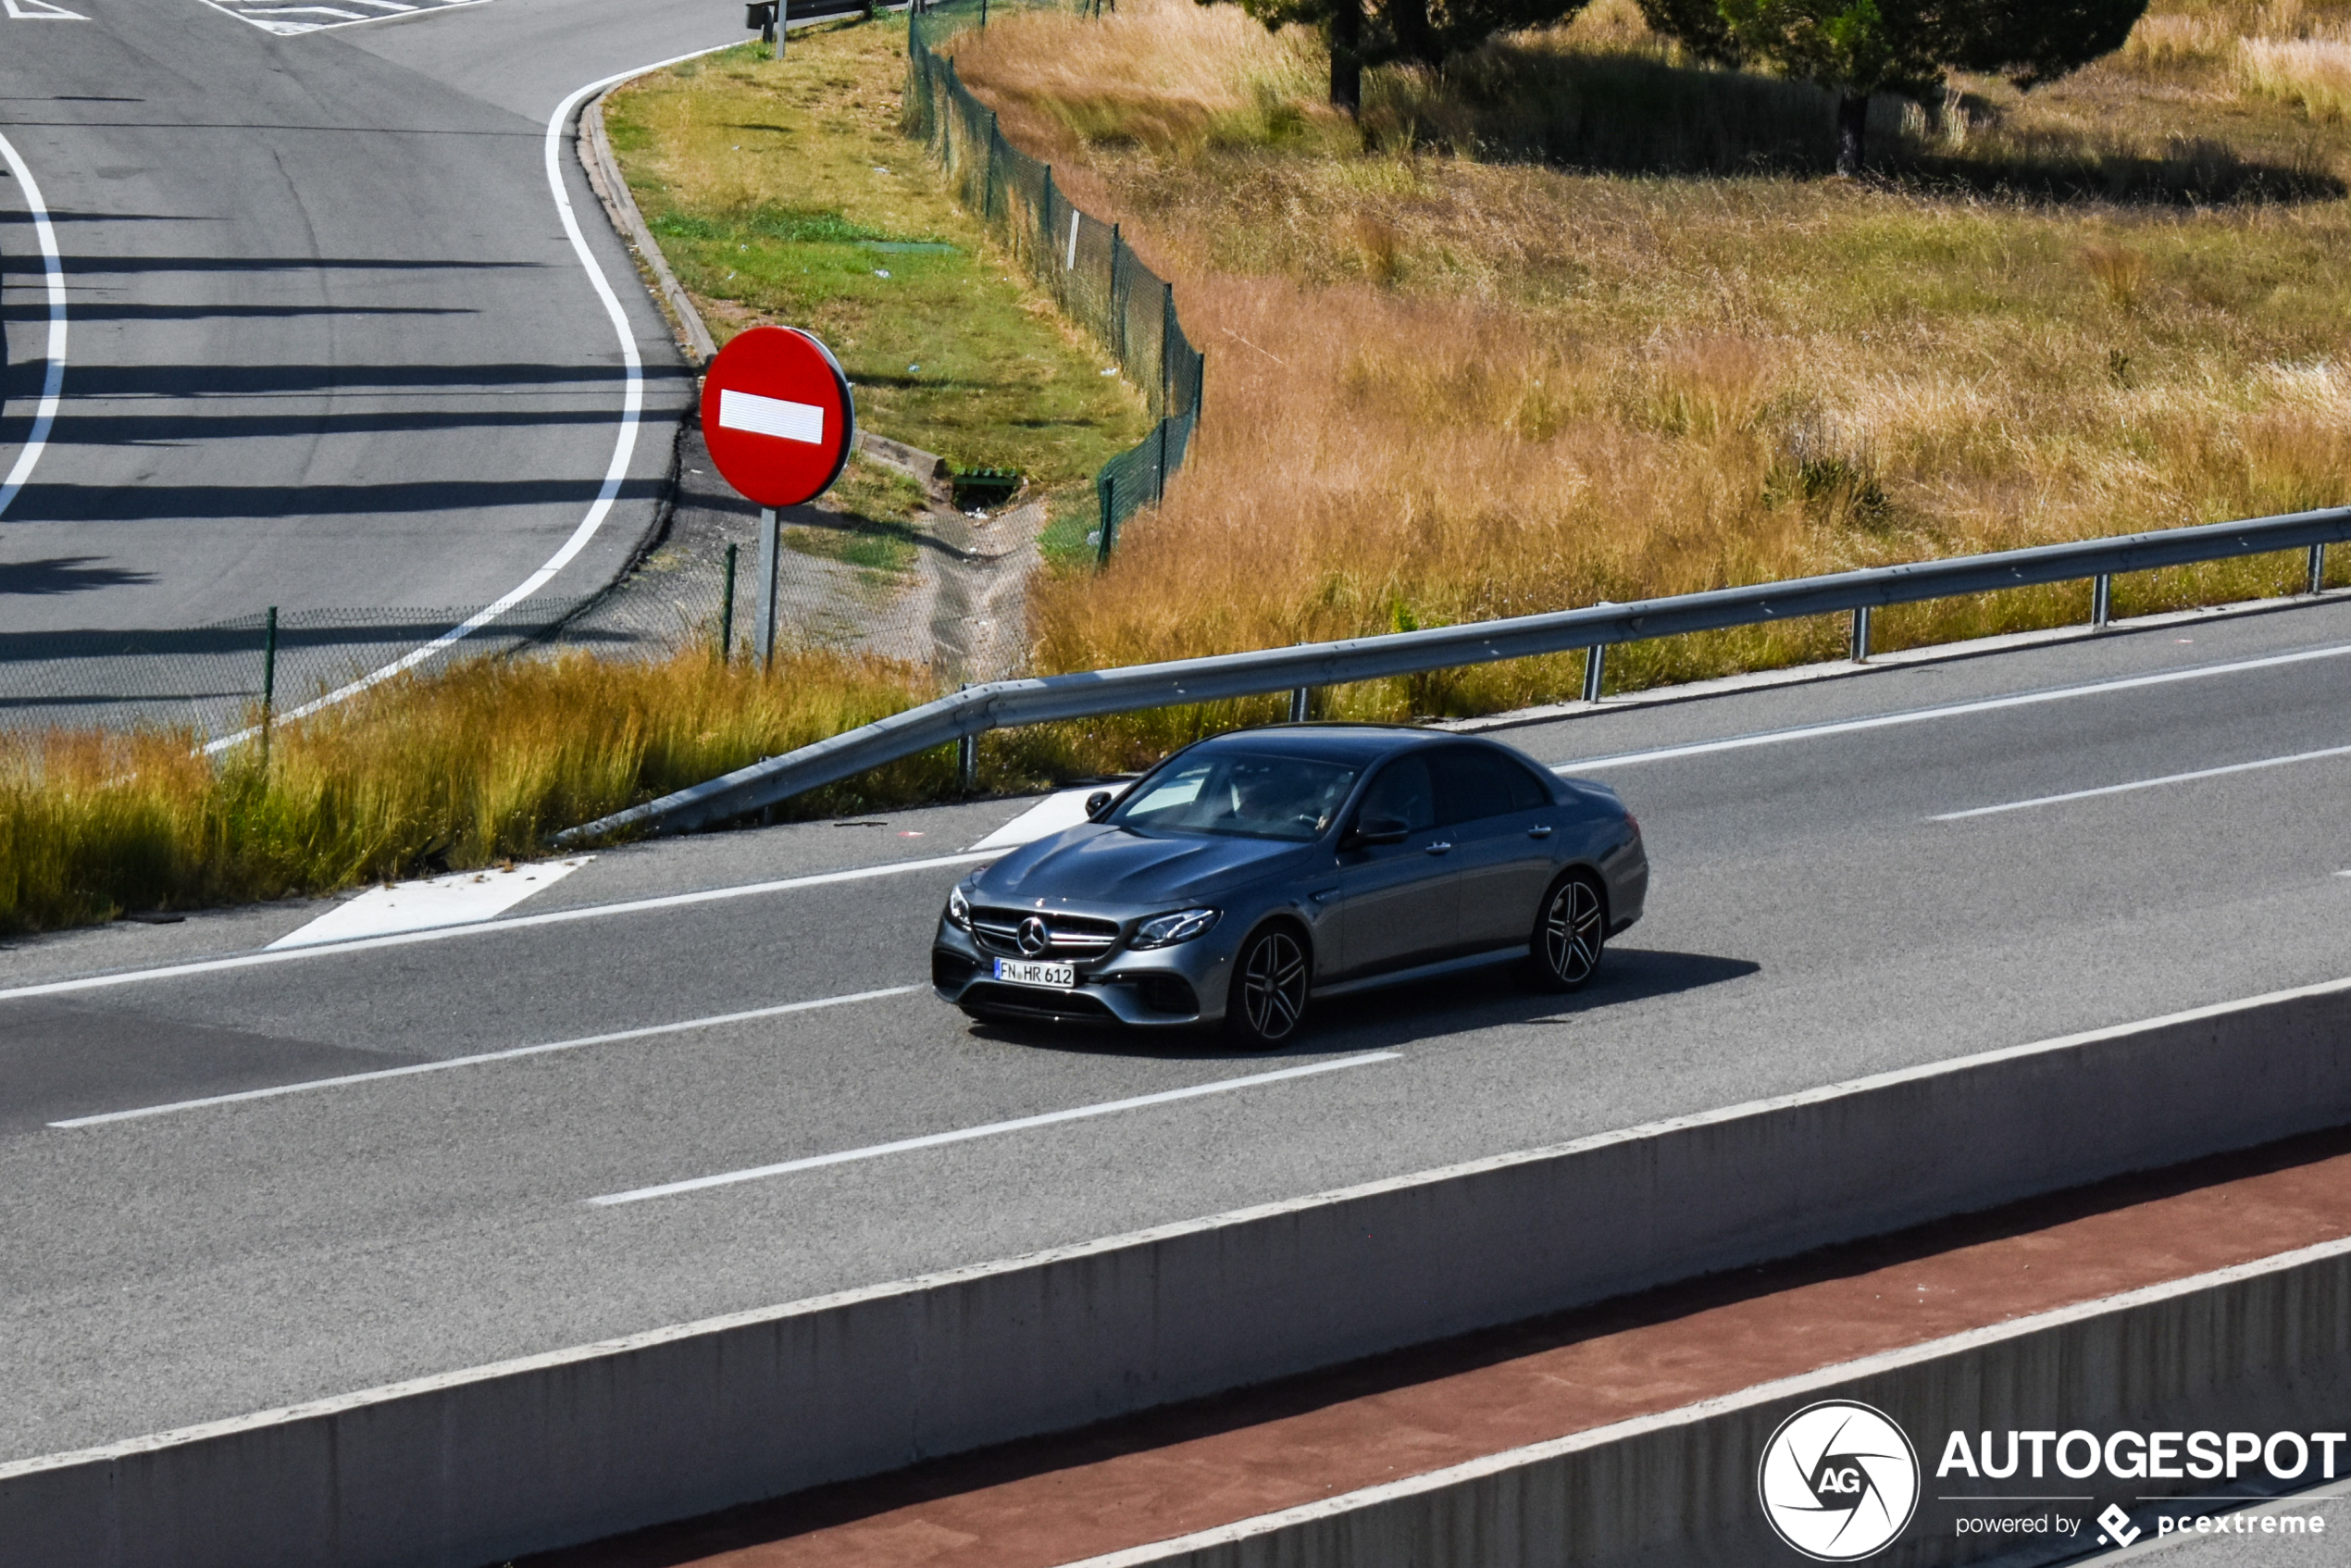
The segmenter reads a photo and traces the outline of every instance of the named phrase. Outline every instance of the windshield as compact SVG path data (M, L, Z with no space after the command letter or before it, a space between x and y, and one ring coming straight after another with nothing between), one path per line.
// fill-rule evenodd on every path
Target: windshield
M1147 779L1110 819L1135 829L1307 841L1318 837L1329 825L1350 793L1360 769L1333 762L1221 751L1179 762Z

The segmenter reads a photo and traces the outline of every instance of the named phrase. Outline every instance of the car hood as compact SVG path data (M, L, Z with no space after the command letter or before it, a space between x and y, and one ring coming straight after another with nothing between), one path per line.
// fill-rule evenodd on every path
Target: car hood
M1117 827L1084 823L1021 848L984 871L976 880L976 891L991 900L1050 901L1080 903L1163 905L1208 898L1242 882L1277 872L1286 863L1305 859L1312 846L1288 841L1218 836L1150 836Z

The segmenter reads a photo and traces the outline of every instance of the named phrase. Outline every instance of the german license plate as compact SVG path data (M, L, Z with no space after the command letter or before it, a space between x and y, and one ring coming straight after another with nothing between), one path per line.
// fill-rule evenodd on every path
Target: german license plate
M1074 964L999 958L994 961L994 977L1001 982L1024 986L1061 989L1073 989L1077 982Z

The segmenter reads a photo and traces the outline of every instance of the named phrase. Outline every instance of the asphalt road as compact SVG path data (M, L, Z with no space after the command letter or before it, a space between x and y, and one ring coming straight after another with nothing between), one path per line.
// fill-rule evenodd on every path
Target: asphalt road
M0 15L0 127L46 200L66 279L69 326L63 402L46 447L0 520L0 616L12 639L69 628L180 628L264 608L478 607L515 590L574 542L578 551L539 591L555 598L608 582L651 529L690 378L564 141L554 162L642 364L639 373L564 224L548 179L548 121L571 94L599 78L740 38L740 11L709 0L492 0L283 37L264 29L333 19L338 8L193 0L74 0L81 20ZM24 181L0 177L0 249L9 364L0 430L0 475L18 463L39 403L49 307ZM630 381L641 374L642 428L624 429ZM376 0L349 0L340 14L382 13Z
M964 850L1026 803L974 803L852 827L820 823L609 852L486 927L249 961L319 910L292 904L49 938L0 950L0 1457L24 1457L1134 1228L2351 974L2351 755L2327 756L1946 822L1943 814L2351 745L2351 599L1524 728L1509 737L1547 762L1697 749L1591 765L1643 817L1657 874L1649 910L1591 991L1564 1002L1519 989L1506 971L1330 1005L1298 1049L1274 1060L1230 1058L1213 1041L977 1028L923 990L928 930ZM1374 1052L1338 1069L637 1201L591 1199ZM660 1031L493 1062L64 1129L57 1120L632 1030ZM873 991L894 994L679 1030L679 1023ZM27 987L108 971L106 984L31 995Z

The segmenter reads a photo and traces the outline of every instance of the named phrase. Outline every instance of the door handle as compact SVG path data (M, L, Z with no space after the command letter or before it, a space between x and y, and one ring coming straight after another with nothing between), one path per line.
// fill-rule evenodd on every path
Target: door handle
M1432 855L1439 855L1449 852L1452 846L1449 841L1437 841L1425 845L1425 852Z
M1538 840L1546 839L1553 833L1554 829L1551 826L1544 825L1528 828L1528 838Z

